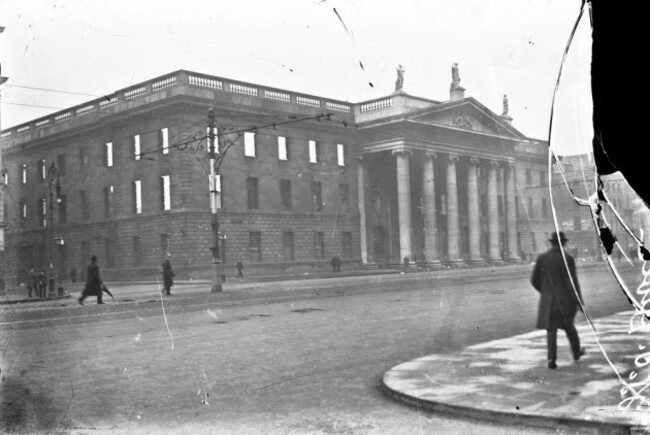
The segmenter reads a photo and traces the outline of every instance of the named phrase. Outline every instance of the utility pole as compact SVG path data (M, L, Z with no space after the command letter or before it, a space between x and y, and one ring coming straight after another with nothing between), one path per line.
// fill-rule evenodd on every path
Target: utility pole
M208 125L209 129L208 133L209 145L210 174L209 185L212 222L213 240L212 255L213 253L212 266L212 286L211 293L222 292L221 275L221 265L219 249L220 237L219 233L218 210L218 197L219 193L217 189L217 175L215 170L216 164L215 135L215 118L214 111L211 107L208 112Z
M59 178L59 172L53 160L48 171L48 183L50 196L49 207L50 211L49 220L50 231L49 250L49 280L48 284L49 290L49 296L53 296L55 291L54 262L53 248L56 243L57 245L54 235L54 188L56 191L57 202L60 201L61 186ZM59 267L59 283L61 282L60 269Z

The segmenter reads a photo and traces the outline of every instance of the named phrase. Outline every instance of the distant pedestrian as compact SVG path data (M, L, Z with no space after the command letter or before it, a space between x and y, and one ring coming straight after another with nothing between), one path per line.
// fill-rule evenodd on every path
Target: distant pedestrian
M163 291L164 291L166 295L171 295L171 288L173 285L173 279L175 275L174 273L169 259L165 259L162 265L163 281L164 287Z
M242 261L240 260L238 260L236 264L237 272L238 272L237 277L238 278L244 278L243 272L244 266Z
M47 294L47 278L44 271L41 271L38 275L37 282L38 294L37 296L42 299L45 299Z
M32 292L37 297L39 296L38 283L37 277L34 266L32 266L28 271L27 285L29 294L28 293L29 298L32 298Z
M549 251L540 255L537 259L531 279L531 284L541 295L538 312L537 323L537 329L547 329L548 368L553 369L557 368L556 362L557 356L557 328L564 329L570 342L574 360L578 361L584 353L584 349L580 347L580 340L574 325L574 318L582 300L580 288L577 277L574 258L565 251L564 255L568 268L567 272L562 252L563 247L568 240L563 232L559 232L559 241L558 234L554 232L549 240L551 244Z
M337 255L335 258L336 258L336 271L339 272L341 271L341 264L342 262L340 256Z
M337 266L337 261L336 256L333 256L331 259L330 263L332 267L332 272L336 272Z
M97 256L91 256L91 262L87 268L86 279L86 283L81 296L78 300L79 304L83 305L83 300L89 296L97 296L97 304L103 304L102 299L102 295L103 291L102 286L102 281L100 277L100 269L97 263Z

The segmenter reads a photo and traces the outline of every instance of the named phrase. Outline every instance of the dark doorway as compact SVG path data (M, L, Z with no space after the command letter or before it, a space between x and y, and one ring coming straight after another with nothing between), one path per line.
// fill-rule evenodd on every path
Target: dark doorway
M374 228L373 235L374 259L377 264L382 266L388 264L387 253L387 233L386 229L382 226L378 226Z

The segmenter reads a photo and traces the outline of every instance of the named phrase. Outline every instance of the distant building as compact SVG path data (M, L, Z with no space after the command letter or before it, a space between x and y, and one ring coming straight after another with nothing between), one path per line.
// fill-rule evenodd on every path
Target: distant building
M609 227L626 255L633 255L636 259L637 245L624 228L623 223L639 237L643 228L646 241L650 224L648 210L621 174L617 172L610 175L602 176L601 179L606 197L616 211L618 217L606 203L602 201L604 223ZM601 246L597 229L588 206L579 206L568 191L556 166L553 173L554 184L553 193L561 229L566 233L572 247L577 248L580 257L602 259L604 251ZM561 163L566 181L573 192L580 199L593 199L596 194L595 164L591 155L583 154L561 157ZM618 249L614 249L614 256L618 259Z
M19 276L32 264L42 268L51 263L67 277L73 266L81 275L91 255L98 255L105 279L152 279L163 258L170 255L178 277L208 277L211 263L211 234L206 149L206 114L211 106L215 111L222 152L233 141L221 166L218 187L220 194L221 253L227 270L242 258L248 270L325 266L333 255L361 266L385 266L403 262L405 257L426 267L454 266L521 261L521 255L545 251L547 235L552 228L547 187L547 143L528 138L512 126L504 96L504 114L499 116L472 97L465 97L463 88L451 86L450 100L442 102L410 95L400 90L381 98L355 104L182 70L123 89L110 95L2 131L2 176L6 179L7 253L15 262L12 273ZM51 217L48 172L53 163L58 170L61 192Z

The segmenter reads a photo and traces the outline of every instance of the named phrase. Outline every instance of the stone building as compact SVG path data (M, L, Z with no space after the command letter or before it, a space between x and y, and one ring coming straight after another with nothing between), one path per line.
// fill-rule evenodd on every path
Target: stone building
M460 266L521 261L521 255L543 251L551 223L546 184L547 147L545 142L530 139L513 127L505 96L502 114L498 115L473 98L465 96L456 70L447 102L407 95L400 85L392 95L370 101L351 103L181 70L129 87L106 96L2 131L3 175L5 180L6 246L18 263L12 273L19 277L31 264L43 269L52 263L66 280L74 270L80 280L90 255L98 255L106 279L151 279L159 271L162 258L170 257L179 278L209 276L212 238L209 193L206 114L214 107L222 162L217 181L222 256L227 273L240 258L251 270L321 267L337 254L349 265L388 266L402 262L405 258L424 267Z

